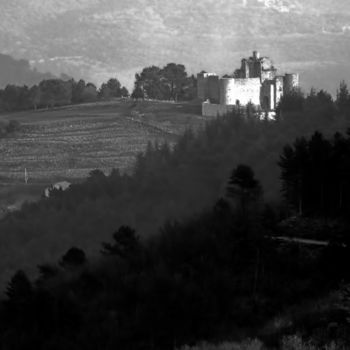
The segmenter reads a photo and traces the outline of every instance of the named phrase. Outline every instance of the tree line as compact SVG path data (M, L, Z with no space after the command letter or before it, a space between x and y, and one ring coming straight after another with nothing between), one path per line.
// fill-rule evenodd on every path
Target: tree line
M25 85L21 86L9 84L4 89L0 89L0 111L13 111L45 108L105 100L113 98L126 97L130 96L129 92L126 87L122 86L117 78L112 78L102 84L99 89L93 84L89 82L87 83L83 80L76 81L73 79L66 80L53 78L42 80L39 84L29 87ZM185 67L181 64L169 63L162 69L155 66L144 68L141 73L135 74L135 85L131 97L137 99L180 100L193 100L196 96L196 79L193 75L188 77Z
M39 84L31 87L25 86L7 85L4 89L0 90L0 110L5 111L12 111L45 108L90 102L118 97L127 97L129 94L126 88L121 86L120 82L116 78L112 78L107 82L102 84L98 90L93 83L87 83L83 80L75 81L76 80L49 79L41 81Z
M328 120L338 116L342 116L349 117L350 105L350 94L346 82L341 80L335 99L325 90L316 90L315 88L311 88L310 92L306 94L299 88L294 89L288 93L283 95L280 102L277 107L277 118L291 117L302 114L306 121L317 117L321 123L328 119Z

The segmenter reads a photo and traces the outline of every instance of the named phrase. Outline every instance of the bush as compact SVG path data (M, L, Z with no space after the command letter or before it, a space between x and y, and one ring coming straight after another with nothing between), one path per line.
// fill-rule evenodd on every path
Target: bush
M12 133L20 130L20 123L16 120L12 120L7 124L6 129L7 133Z
M12 120L7 123L3 122L0 121L0 137L3 136L7 136L5 135L11 134L20 130L20 123L16 120Z

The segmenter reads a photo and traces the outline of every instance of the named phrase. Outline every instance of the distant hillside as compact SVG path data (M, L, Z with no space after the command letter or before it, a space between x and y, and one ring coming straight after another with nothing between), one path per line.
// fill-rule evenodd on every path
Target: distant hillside
M23 59L17 60L13 58L9 55L0 54L0 88L2 88L9 84L24 85L30 86L38 83L42 80L52 78L54 77L51 73L41 73L31 67L28 61Z

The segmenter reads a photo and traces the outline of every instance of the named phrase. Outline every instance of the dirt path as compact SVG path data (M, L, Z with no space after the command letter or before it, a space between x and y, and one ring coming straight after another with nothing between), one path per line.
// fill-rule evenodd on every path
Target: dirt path
M311 239L307 239L292 237L278 236L276 237L269 237L270 239L278 241L286 242L303 244L304 245L323 246L328 246L330 242L328 241L323 241Z

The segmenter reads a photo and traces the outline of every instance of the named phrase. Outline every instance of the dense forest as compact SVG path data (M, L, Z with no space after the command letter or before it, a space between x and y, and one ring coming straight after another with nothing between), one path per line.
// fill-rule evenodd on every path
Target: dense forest
M0 222L0 231L1 269L7 271L7 275L3 275L3 282L7 280L12 270L7 266L16 266L32 270L36 263L57 257L71 246L79 245L89 254L96 254L98 245L102 240L106 240L116 227L127 225L133 227L145 237L154 234L155 230L167 220L184 219L209 208L224 193L228 176L233 166L243 163L253 168L262 186L265 200L274 206L281 200L280 169L278 163L284 147L288 144L292 145L296 138L309 137L317 130L328 139L340 131L346 139L346 129L350 126L346 108L342 105L343 94L349 100L348 91L342 92L335 101L323 91L303 96L299 93L284 98L280 107L279 116L276 121L260 121L252 114L247 116L246 110L239 110L226 117L211 121L201 130L196 133L189 130L179 140L173 149L166 144L149 144L145 152L137 157L133 173L128 175L115 170L107 175L98 170L92 172L86 181L72 186L69 191L57 193L49 199L42 199L39 203L25 204L20 212L15 212ZM284 204L279 206L280 215L289 216L299 212L299 208ZM292 99L301 100L299 111L289 107ZM19 255L13 254L13 250L18 244L22 246L25 253Z
M89 261L84 251L76 247L71 248L55 263L38 265L39 275L33 284L21 269L11 278L6 290L7 297L0 307L0 342L4 348L21 349L28 347L39 349L114 349L120 347L124 349L175 349L204 340L213 342L224 339L242 340L249 337L259 337L261 341L251 343L252 347L243 346L236 349L262 349L262 345L284 349L312 349L298 346L298 339L293 334L302 334L316 350L332 342L332 349L342 349L350 345L349 330L350 300L347 288L334 300L326 296L334 289L349 282L350 275L347 267L350 262L349 245L333 244L321 249L295 244L280 244L272 238L279 233L278 219L263 202L261 185L250 166L240 164L231 171L223 199L218 199L212 208L191 219L180 222L166 222L151 239L141 240L135 230L127 226L120 226L108 241L100 245L100 258ZM286 321L268 326L269 320L284 317ZM292 307L294 311L281 316L282 311Z
M66 192L54 191L52 196L37 203L25 204L21 211L10 214L0 222L1 274L8 283L0 314L0 341L4 348L17 349L29 346L39 349L113 348L143 349L179 348L185 344L192 345L200 341L240 340L258 336L266 345L292 349L285 337L298 333L311 342L307 349L323 348L334 340L333 349L349 348L350 303L348 262L349 258L350 152L350 96L346 85L342 82L335 100L325 91L313 91L306 95L297 90L282 98L275 121L260 120L251 108L239 108L227 116L210 121L198 133L188 130L173 148L166 144L149 144L145 152L137 156L133 174L122 174L116 169L107 175L98 170L93 171L85 182L73 185ZM280 242L277 238L289 234L329 240L329 246L312 246Z

